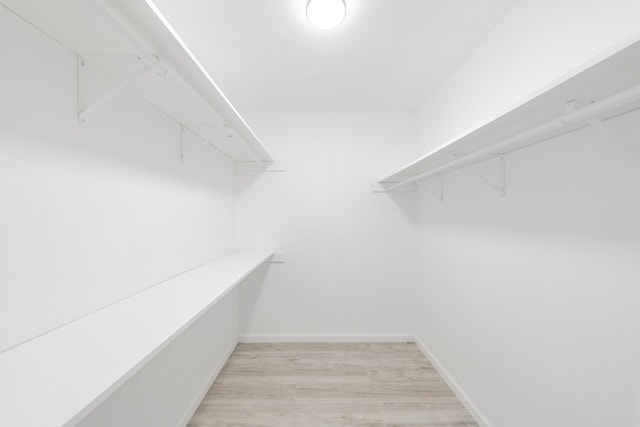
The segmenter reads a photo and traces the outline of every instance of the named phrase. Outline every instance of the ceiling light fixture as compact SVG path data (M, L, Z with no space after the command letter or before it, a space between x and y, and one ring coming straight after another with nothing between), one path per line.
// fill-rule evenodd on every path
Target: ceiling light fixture
M312 25L317 28L323 30L329 30L337 27L344 20L346 13L346 7L345 0L309 0L307 4L307 18Z

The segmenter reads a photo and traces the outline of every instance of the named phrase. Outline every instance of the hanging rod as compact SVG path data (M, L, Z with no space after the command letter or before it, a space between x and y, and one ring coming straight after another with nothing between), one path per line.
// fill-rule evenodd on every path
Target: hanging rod
M223 106L219 109L214 108L208 100L202 95L174 68L159 57L140 34L124 21L120 14L105 5L103 0L85 0L99 16L123 38L143 61L149 65L159 76L163 77L168 75L206 111L215 118L220 117L237 133L244 142L252 159L262 168L266 168L273 160L269 154L262 146L253 132L195 57L151 0L144 0L152 14L154 18L159 20L164 29L170 33L173 39L186 54L215 91L217 96L217 102Z
M100 16L105 22L122 36L134 50L139 57L145 62L160 76L165 76L167 73L167 69L161 62L158 56L148 53L150 49L134 32L124 25L122 21L115 16L115 14L105 7L100 0L85 0Z
M427 179L445 172L449 172L492 157L521 149L553 137L559 136L587 126L595 119L607 118L640 108L640 84L626 90L587 105L576 110L565 114L559 118L544 123L474 152L456 158L442 165L412 176L400 182L395 183L386 187L386 192L407 184ZM607 114L613 112L615 113L607 117Z

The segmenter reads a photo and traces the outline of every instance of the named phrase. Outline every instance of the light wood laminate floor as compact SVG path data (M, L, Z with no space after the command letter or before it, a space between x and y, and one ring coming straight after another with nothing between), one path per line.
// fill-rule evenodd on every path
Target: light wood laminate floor
M414 343L289 343L285 344L239 344L190 421L188 427L230 426L255 427L376 426L444 426L469 427L477 425L469 414Z

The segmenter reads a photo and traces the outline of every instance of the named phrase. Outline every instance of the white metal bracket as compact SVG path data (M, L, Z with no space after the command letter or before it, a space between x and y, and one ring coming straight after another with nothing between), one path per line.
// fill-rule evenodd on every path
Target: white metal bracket
M77 74L77 114L79 122L83 122L129 85L133 81L150 70L149 65L143 64L129 76L112 88L98 100L92 104L88 106L87 86L90 70L88 66L88 62L87 57L76 54ZM101 55L92 55L97 59Z
M194 128L201 127L210 128L214 129L214 136L224 132L227 138L232 137L232 132L226 125L206 124L180 124L180 161L183 163L188 154L192 154L200 148L207 146L217 149L212 143L198 133ZM187 145L185 141L185 131L189 131L193 135L199 139L201 143L196 147L189 150L187 149Z
M577 99L573 99L565 104L564 109L565 116L567 114L568 114L572 113L585 107L595 102L593 100Z
M489 178L473 167L476 165L472 165L469 169L478 177L492 188L499 192L500 196L504 197L506 193L506 175L505 154L496 154L493 158L497 158L499 160L498 165L497 176L494 178Z
M284 264L286 261L286 254L282 252L275 252L268 262L272 264Z
M407 184L389 189L400 182L377 182L372 184L372 192L377 193L400 192L417 192L417 183L415 182L407 183Z
M226 138L233 138L233 131L227 125L215 124L180 124L180 161L184 162L186 158L203 147L209 146L217 150L219 150L212 141L203 136L198 132L198 128L206 128L212 130L208 136L212 138L222 134ZM285 171L285 166L284 162L275 161L271 162L263 162L259 164L255 161L241 161L236 163L236 171L280 172ZM185 136L186 131L195 136L201 143L193 147L193 144L187 144Z
M240 161L236 163L236 171L245 171L268 172L282 172L286 171L286 165L284 161L263 162L263 168L257 162L253 161Z
M428 192L438 199L441 203L444 202L444 173L443 175L442 173L437 175L437 180L438 186L437 186L435 191L432 189L428 187Z

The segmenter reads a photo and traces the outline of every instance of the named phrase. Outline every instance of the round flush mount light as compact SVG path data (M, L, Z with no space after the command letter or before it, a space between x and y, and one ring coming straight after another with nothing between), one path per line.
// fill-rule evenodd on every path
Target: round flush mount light
M337 27L343 21L346 14L346 5L344 0L309 0L307 4L307 18L312 25L317 28L323 30L329 30Z

